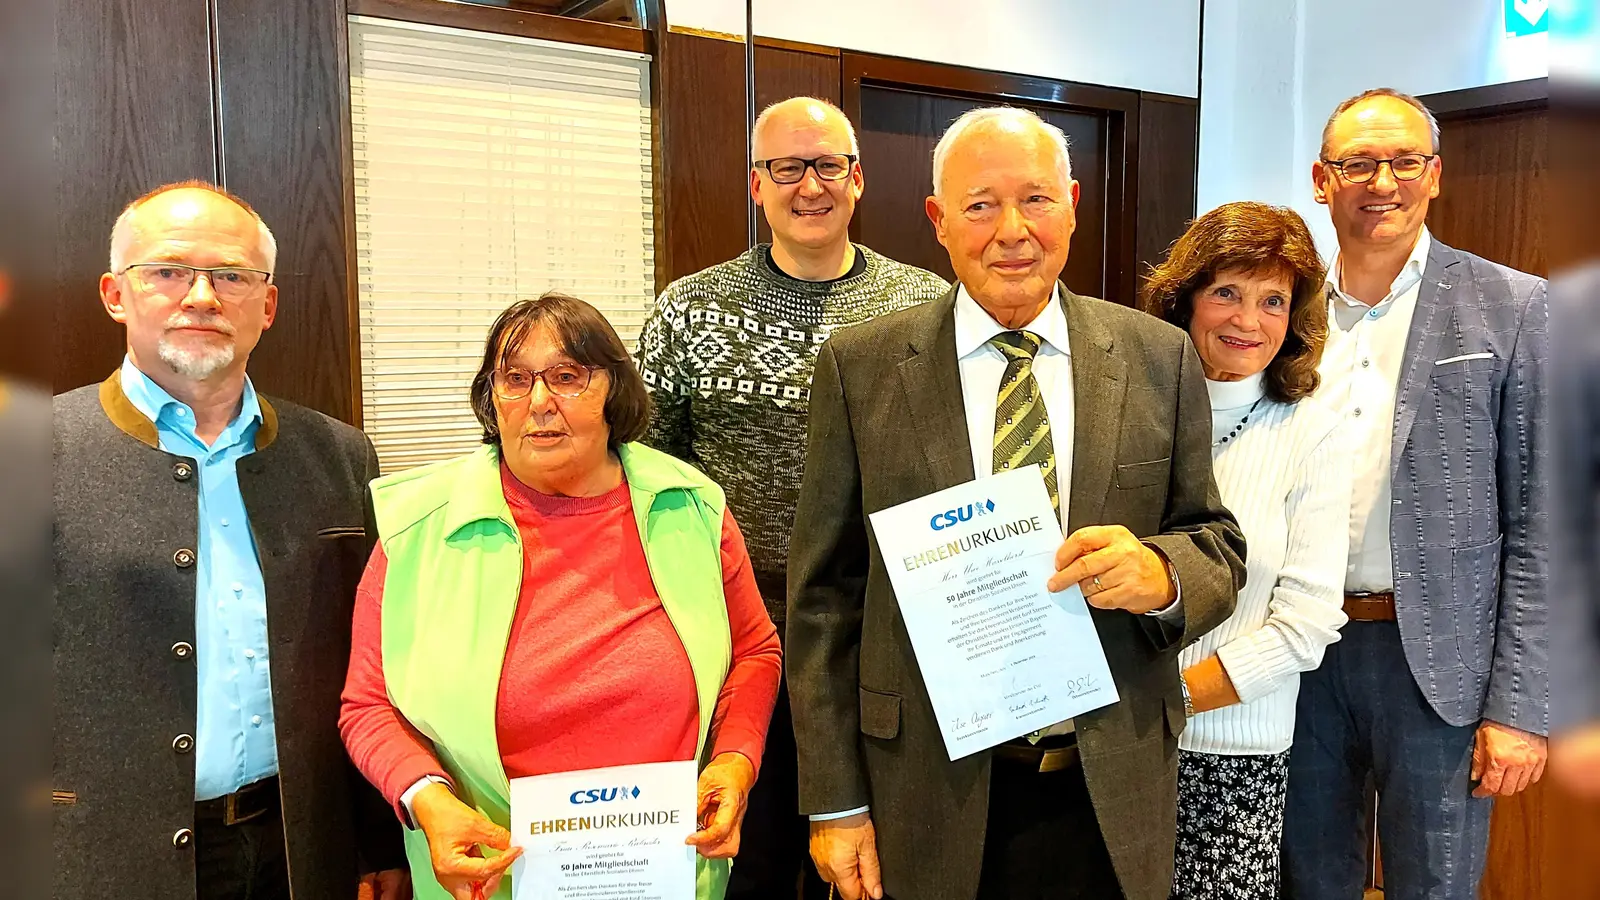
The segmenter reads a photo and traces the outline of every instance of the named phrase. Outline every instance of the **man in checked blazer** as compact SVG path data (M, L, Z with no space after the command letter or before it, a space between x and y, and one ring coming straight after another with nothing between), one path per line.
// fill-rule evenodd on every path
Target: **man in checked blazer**
M812 385L808 455L790 548L787 660L799 757L801 812L812 816L812 860L843 897L906 900L1165 900L1171 887L1175 823L1177 742L1186 706L1175 659L1178 648L1230 616L1244 576L1244 539L1222 504L1212 476L1209 402L1198 358L1182 331L1132 310L1075 294L1057 283L1068 254L1078 196L1064 135L1028 111L984 108L958 118L936 147L929 216L960 280L945 297L838 332L821 349ZM1051 589L1082 585L1121 700L1048 728L1037 743L1022 739L950 761L895 593L867 520L869 514L997 471L1013 375L1034 383L1022 421L1037 418L1022 464L1040 464L1054 483L1067 538L1057 554Z
M1331 115L1313 173L1317 201L1328 206L1340 247L1329 277L1330 336L1321 367L1324 396L1345 414L1353 476L1345 611L1350 619L1319 669L1302 681L1285 822L1285 893L1295 900L1359 898L1366 860L1361 823L1368 781L1376 784L1386 897L1390 900L1469 900L1476 897L1486 855L1492 796L1510 796L1538 780L1544 768L1548 712L1548 313L1545 281L1445 246L1424 227L1429 201L1439 193L1442 168L1436 122L1420 101L1382 88L1345 101Z

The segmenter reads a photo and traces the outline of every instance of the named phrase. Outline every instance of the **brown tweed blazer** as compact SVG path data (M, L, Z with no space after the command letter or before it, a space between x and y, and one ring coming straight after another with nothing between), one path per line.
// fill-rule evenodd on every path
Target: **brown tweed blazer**
M801 813L815 814L871 805L887 894L895 900L973 900L979 880L988 803L990 752L949 761L884 564L865 521L868 514L974 478L954 344L954 289L943 298L838 332L822 347L813 380L807 464L791 543L786 658L799 758ZM1182 635L1151 617L1096 610L1093 614L1122 700L1074 719L1092 800L1125 895L1132 900L1165 900L1171 887L1176 801L1176 738L1184 723L1176 650L1230 616L1244 577L1244 538L1214 485L1210 448L1211 412L1198 357L1182 331L1141 313L1061 289L1069 329L1076 410L1067 531L1093 524L1120 524L1162 549L1178 571L1186 622Z

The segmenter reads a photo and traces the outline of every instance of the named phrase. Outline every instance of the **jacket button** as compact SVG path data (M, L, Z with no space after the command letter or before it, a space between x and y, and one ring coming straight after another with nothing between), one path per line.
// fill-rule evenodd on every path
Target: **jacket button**
M172 745L175 752L181 754L185 754L192 750L194 743L194 738L188 734L180 734L174 740Z
M172 841L174 847L180 849L184 849L188 847L192 844L194 835L191 829L183 828L173 834Z
M174 657L180 660L185 660L189 658L193 655L194 651L192 644L184 641L180 641L171 646L171 651Z
M187 568L191 567L195 564L196 558L194 551L187 548L181 548L174 553L173 558L174 564L181 568Z
M188 462L176 462L173 467L173 477L180 482L189 480L193 474L193 468Z

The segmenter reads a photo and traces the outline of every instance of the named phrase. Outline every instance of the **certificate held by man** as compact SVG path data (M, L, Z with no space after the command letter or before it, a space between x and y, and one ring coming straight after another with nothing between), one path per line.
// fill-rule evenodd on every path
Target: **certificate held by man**
M513 900L694 900L696 887L696 850L684 841L696 828L696 762L689 761L634 765L520 778L511 780L511 840L525 852L512 868Z
M1063 537L1039 468L1032 465L944 490L869 515L950 759L955 760L1119 700L1103 649L1080 588L1076 585L1052 594L1046 584L1056 570L1055 556Z

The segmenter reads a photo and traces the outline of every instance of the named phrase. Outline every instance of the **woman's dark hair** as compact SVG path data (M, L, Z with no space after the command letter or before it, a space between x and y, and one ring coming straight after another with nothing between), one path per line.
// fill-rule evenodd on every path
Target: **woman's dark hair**
M621 444L642 439L650 420L651 404L647 389L615 329L595 307L582 300L552 290L535 299L520 300L502 312L490 328L481 365L471 384L470 392L472 408L483 429L483 443L499 445L501 440L494 404L492 376L541 325L554 334L564 353L580 364L604 369L609 374L609 386L603 414L609 429L608 447L613 451Z
M1327 309L1324 294L1326 272L1309 230L1299 215L1290 209L1254 202L1234 202L1217 208L1196 219L1169 250L1167 258L1148 275L1141 305L1148 312L1187 331L1191 322L1195 294L1212 283L1220 272L1238 268L1252 272L1287 272L1293 281L1288 327L1284 342L1265 370L1265 395L1278 402L1291 403L1311 395L1319 385L1318 366L1328 334Z

